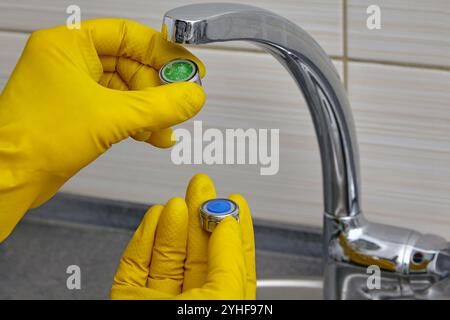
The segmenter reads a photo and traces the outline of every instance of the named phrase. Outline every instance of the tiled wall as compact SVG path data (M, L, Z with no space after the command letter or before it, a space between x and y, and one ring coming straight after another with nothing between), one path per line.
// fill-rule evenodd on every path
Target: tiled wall
M367 1L363 0L281 0L276 2L268 0L248 0L244 2L272 10L294 21L313 35L329 54L341 74L352 104L360 146L361 160L363 209L369 218L377 222L392 223L426 232L436 232L450 239L450 2L443 0L420 1L392 0ZM256 166L174 166L170 160L170 151L154 149L133 141L127 141L118 145L81 172L64 187L64 191L149 203L166 201L170 196L182 195L190 175L200 171L208 172L216 181L221 195L238 191L248 197L255 217L321 226L322 205L320 159L311 121L302 96L288 75L272 57L249 45L239 43L192 49L206 64L209 73L203 83L209 97L206 106L196 119L204 121L204 127L233 128L280 128L280 172L274 176L260 176ZM64 23L66 18L65 8L74 1L31 0L15 1L0 0L0 85L4 84L20 54L29 32L36 29ZM119 16L133 19L158 29L164 12L174 7L194 1L118 0L76 1L81 8L83 19L107 16ZM369 30L366 26L366 7L374 3L381 7L381 30ZM192 122L184 125L192 130Z

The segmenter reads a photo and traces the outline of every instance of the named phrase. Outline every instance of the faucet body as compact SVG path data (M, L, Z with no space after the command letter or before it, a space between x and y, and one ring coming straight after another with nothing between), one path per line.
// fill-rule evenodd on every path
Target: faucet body
M315 129L321 156L323 183L324 215L324 231L323 244L325 263L325 298L333 299L358 298L394 298L410 296L427 296L426 291L444 279L448 279L450 272L450 252L446 240L437 236L423 235L411 230L371 223L364 219L360 205L360 181L358 147L349 101L339 76L328 56L312 37L297 25L269 11L252 6L226 3L212 3L183 6L169 11L164 16L162 31L164 37L173 43L196 45L228 41L250 41L271 54L286 68L302 92L308 106ZM381 289L367 290L367 281L371 275L366 272L368 266L376 266L382 273ZM348 292L358 292L357 297ZM434 289L432 296L437 296Z

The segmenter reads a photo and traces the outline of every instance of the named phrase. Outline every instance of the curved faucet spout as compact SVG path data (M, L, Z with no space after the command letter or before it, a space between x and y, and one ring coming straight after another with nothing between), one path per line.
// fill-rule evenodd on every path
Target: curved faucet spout
M320 150L322 163L323 187L325 214L336 218L357 216L360 212L359 199L359 170L357 142L349 103L344 89L337 72L327 55L311 36L302 29L284 18L269 11L246 5L222 3L198 4L176 8L166 13L163 22L163 34L167 40L177 43L192 44L203 44L215 42L242 40L254 43L270 53L289 71L303 93L313 120Z

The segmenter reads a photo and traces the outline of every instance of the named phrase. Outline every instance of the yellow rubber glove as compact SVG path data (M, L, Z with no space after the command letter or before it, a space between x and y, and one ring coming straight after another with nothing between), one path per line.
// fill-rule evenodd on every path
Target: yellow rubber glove
M163 40L159 32L132 21L121 19L100 19L82 22L80 30L70 30L63 26L35 32L31 35L21 57L0 98L0 242L5 239L26 211L47 201L69 178L104 152L113 144L131 136L159 147L169 147L173 144L171 127L193 117L201 108L205 100L205 95L201 87L193 83L181 83L159 86L158 69L166 62L179 57L191 59L198 64L201 77L205 72L204 65L184 48Z
M121 259L111 291L111 299L255 299L256 291L255 252L253 226L249 208L243 196L235 194L228 197L239 205L240 223L230 217L222 221L212 233L205 232L200 225L199 206L203 202L216 197L215 189L212 181L204 174L197 174L190 182L185 199L173 198L165 206L157 205L150 208L128 245Z

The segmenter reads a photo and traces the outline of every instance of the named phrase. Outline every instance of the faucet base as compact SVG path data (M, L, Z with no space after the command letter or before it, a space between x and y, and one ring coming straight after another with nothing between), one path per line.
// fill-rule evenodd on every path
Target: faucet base
M449 274L448 268L442 266L447 263L450 256L446 250L447 244L445 239L432 235L424 235L412 230L368 222L362 214L354 217L336 218L325 214L324 223L324 248L326 265L325 278L325 298L332 299L410 299L429 296L431 291L436 297L436 289L435 285L448 278Z
M413 299L426 299L434 283L436 283L436 278L427 274L412 276L403 276L395 273L383 271L373 267L368 268L339 263L330 263L326 268L324 286L324 298L335 300L370 300Z

